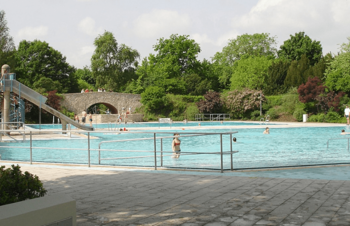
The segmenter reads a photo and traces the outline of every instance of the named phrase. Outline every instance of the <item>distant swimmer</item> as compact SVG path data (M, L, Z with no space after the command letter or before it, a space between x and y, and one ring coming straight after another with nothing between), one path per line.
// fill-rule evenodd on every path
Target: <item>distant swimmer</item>
M350 133L345 132L344 128L342 131L341 129L341 135L343 135L350 134Z
M180 134L175 133L174 136L172 143L172 149L174 153L172 157L173 158L179 158L180 156L181 149L180 148L181 141L178 139L179 135Z
M237 140L236 137L233 137L233 142L235 142L236 144Z
M198 122L198 126L201 126L200 122L199 124Z
M264 130L263 134L270 134L269 129L267 126L265 130Z

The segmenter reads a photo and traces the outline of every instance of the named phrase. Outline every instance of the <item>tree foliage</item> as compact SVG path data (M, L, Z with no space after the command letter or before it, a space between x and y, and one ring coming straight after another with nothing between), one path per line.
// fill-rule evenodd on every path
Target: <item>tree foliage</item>
M306 84L301 84L298 89L299 97L299 101L303 103L305 103L315 101L317 96L325 92L326 86L324 86L322 82L318 77L313 77L315 78L308 78L308 82L304 83Z
M166 93L179 94L188 94L190 93L194 95L203 94L209 89L217 85L217 79L211 69L211 64L205 60L202 63L196 59L201 48L193 39L189 39L189 36L173 34L167 39L163 38L159 39L157 43L154 47L156 54L150 54L149 57L144 59L141 66L137 68L138 80L131 83L129 88L135 93L141 93L149 86L156 86L163 87ZM198 86L199 84L199 87L194 86L194 82Z
M106 89L111 89L115 91L121 91L127 84L130 80L138 78L135 73L135 69L138 64L137 60L140 56L137 50L133 49L129 47L124 44L118 45L117 41L114 36L111 32L106 31L101 35L100 35L95 39L94 44L96 48L93 55L91 59L91 66L93 77L96 81L96 87L102 87Z
M260 90L264 88L265 84L265 80L268 69L274 60L268 58L264 56L256 57L250 57L236 61L233 73L231 79L231 90L246 88Z
M53 108L57 110L61 110L61 106L60 103L63 98L62 97L62 96L57 95L57 90L52 90L54 91L49 91L47 97L47 102L46 100L47 105L48 105Z
M325 75L325 83L327 87L334 91L343 91L349 93L350 93L350 52L344 52L337 55L326 70Z
M166 93L165 92L164 88L155 86L149 86L151 87L147 87L145 91L141 94L141 103L147 107L149 111L159 111L167 105Z
M201 113L218 113L222 112L222 108L223 104L221 100L220 93L213 91L208 91L204 96L205 99L200 101L196 103L198 108Z
M75 72L75 68L69 65L66 61L66 57L63 57L60 52L50 47L48 43L37 40L32 42L23 40L19 45L16 55L16 59L18 63L16 68L17 80L29 87L34 88L34 86L38 87L42 85L49 87L49 83L52 81L53 86L51 86L49 91L56 90L61 93L72 92L77 92L78 90L77 80L74 74Z
M224 85L225 87L229 86L231 76L234 71L233 66L236 61L248 57L259 57L264 56L270 58L274 58L276 54L276 47L275 49L276 42L275 37L270 37L269 33L257 33L252 35L248 34L244 34L234 39L229 40L228 45L224 47L222 51L216 53L213 59L215 68L220 76L219 79L220 83Z
M308 59L311 65L315 64L321 59L322 55L322 47L319 41L312 40L309 36L305 35L305 32L299 32L294 35L290 35L290 39L286 40L283 45L280 46L280 50L278 52L279 59L280 58L291 60L297 60L295 61L301 60L302 56L305 54Z
M307 77L303 74L309 69L310 66L308 58L307 59L306 55L302 55L301 59L292 61L290 67L288 68L287 75L284 81L284 83L285 87L289 88L293 87L297 87L303 83L306 82L307 78L304 77Z
M5 169L5 166L0 166L0 206L8 204L35 198L42 197L47 193L47 190L44 188L42 183L36 175L31 174L27 171L22 173L19 166L12 165L11 168Z
M0 67L4 64L6 64L10 65L12 71L15 71L16 64L15 55L16 51L14 42L12 36L10 36L9 31L9 30L5 16L5 12L1 10L0 13Z
M288 70L290 66L290 61L282 60L279 60L272 62L271 66L268 69L266 74L265 81L264 94L267 95L275 95L284 93L288 90L287 89L284 85L284 81L287 75Z

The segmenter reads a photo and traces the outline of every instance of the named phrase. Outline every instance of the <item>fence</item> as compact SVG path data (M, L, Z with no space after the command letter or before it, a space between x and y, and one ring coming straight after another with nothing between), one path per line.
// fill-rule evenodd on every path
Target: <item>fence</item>
M152 163L151 167L157 171L158 167L167 168L194 169L205 169L205 167L198 167L195 162L191 162L191 159L186 161L186 165L174 166L164 164L164 157L172 156L172 152L163 150L163 141L167 139L173 139L173 132L138 132L134 131L126 132L114 132L110 131L96 132L85 132L79 130L79 134L76 134L75 131L49 130L42 130L38 131L26 131L28 146L4 146L0 146L0 150L4 150L17 149L10 155L14 156L17 152L21 156L25 156L17 161L29 161L29 163L46 161L48 159L45 156L56 155L50 157L55 160L52 162L67 163L76 163L80 164L87 163L88 167L92 165L100 165L103 160L105 165L119 165L117 164L109 164L105 161L115 160L148 158L154 160L150 160L146 163ZM219 167L211 168L222 172L227 169L233 170L233 154L239 152L232 149L232 134L238 132L207 133L183 132L177 132L181 138L200 136L217 136L221 139L217 145L217 150L206 152L193 151L181 152L181 156L205 155L218 156L221 158L214 164ZM76 136L75 143L79 138L80 146L86 145L85 149L72 147L68 148L62 147L57 147L57 144L53 147L47 144L51 142L57 143L58 141L56 140L48 142L44 142L48 146L33 145L33 141L38 141L38 139L45 139L45 136L51 137L52 134L56 134L60 138L68 139L72 136ZM130 142L132 141L149 141L153 143L153 150L127 150L119 148L117 144L114 148L102 149L101 146L110 143ZM91 140L102 134L111 136L123 134L147 136L152 136L150 137L103 141L98 143L98 148L91 148ZM79 156L84 155L86 160L81 162L66 160L62 160L62 158L70 155L74 158L75 154ZM230 146L228 151L224 151L223 138L229 139ZM224 156L228 155L230 167L225 169L224 166ZM112 157L106 158L101 157L101 153L107 153L116 153ZM68 145L68 140L62 140L62 146ZM6 152L3 151L2 159L6 161ZM132 156L132 153L141 153L141 156ZM136 167L148 167L141 164ZM39 152L44 154L44 156L40 156ZM139 149L145 146L139 145ZM120 157L116 157L116 155L124 155ZM81 154L86 152L87 155ZM10 132L6 130L2 132ZM38 142L42 145L43 142Z
M220 113L217 113L213 114L196 114L195 116L195 120L198 121L203 121L207 120L214 121L219 121L228 120L230 119L230 115L228 114Z

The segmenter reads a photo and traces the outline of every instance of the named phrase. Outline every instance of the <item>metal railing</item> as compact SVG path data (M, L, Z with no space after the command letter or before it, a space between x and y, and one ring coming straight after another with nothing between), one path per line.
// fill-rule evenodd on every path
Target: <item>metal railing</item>
M163 157L168 156L167 153L173 153L163 151L163 139L170 139L174 137L173 135L159 136L157 138L157 134L172 134L175 132L141 132L137 131L125 132L119 132L122 133L131 133L144 135L149 134L153 136L146 138L126 139L122 140L106 141L100 142L97 149L91 148L91 132L85 132L79 131L79 133L86 134L87 142L87 148L75 148L41 147L33 147L33 135L37 134L44 135L43 130L39 131L31 131L25 133L29 136L29 147L17 146L0 146L0 150L2 148L29 149L29 160L30 164L33 164L33 150L38 150L43 149L48 151L53 149L58 150L62 153L65 151L87 151L87 159L88 167L91 167L91 152L94 151L98 152L98 164L101 164L101 160L122 159L131 158L135 159L142 158L154 158L153 165L154 163L154 170L157 170L158 166L158 162L157 158L160 159L160 166L165 167L163 164ZM221 172L224 172L224 162L223 155L230 155L230 169L233 170L233 154L239 151L232 151L232 134L237 133L237 132L208 133L200 133L182 132L180 137L184 138L185 137L202 136L213 135L220 136L220 150L211 152L181 152L181 155L220 155L220 168ZM101 145L107 143L120 142L137 141L141 140L146 140L153 141L153 150L131 150L109 149L101 149ZM101 158L101 153L106 151L111 152L127 152L154 153L150 155L138 156L127 157L111 158ZM223 136L229 135L230 143L230 151L224 151L223 144ZM55 133L70 134L65 136L71 137L70 130L65 131L59 130L52 130L48 131L44 131L48 134ZM160 140L160 150L157 150L157 140ZM192 168L194 169L196 167L177 167L183 169ZM100 133L106 133L106 131L99 132L93 132L93 134ZM1 132L8 132L8 130L4 130ZM200 167L196 169L203 169L203 167Z
M230 114L220 113L214 113L212 114L196 114L195 116L195 120L198 121L203 121L207 120L214 121L218 121L229 120L230 118Z
M0 133L0 142L2 142L3 141L2 136L5 135L10 136L8 135L12 132L17 132L22 135L24 141L26 140L25 135L25 123L21 122L2 122L1 120L0 125L1 130ZM11 129L13 124L17 125L16 126L16 129ZM22 127L23 129L24 130L20 130L17 128ZM18 140L14 139L12 140L16 141ZM5 131L7 132L4 132Z
M349 142L350 144L350 137L346 137L344 138L332 138L327 140L327 150L329 147L329 141L334 140L343 140L347 139L347 146L348 152L350 150L349 147L350 147Z

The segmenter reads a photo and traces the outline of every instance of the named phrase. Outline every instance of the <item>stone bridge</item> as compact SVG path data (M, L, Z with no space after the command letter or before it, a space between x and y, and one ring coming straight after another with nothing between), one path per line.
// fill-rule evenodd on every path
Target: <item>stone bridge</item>
M64 100L61 101L61 106L66 107L69 111L73 111L77 114L81 114L82 111L86 109L95 104L103 104L109 108L111 114L116 114L121 113L123 106L126 110L130 108L132 113L138 106L139 108L142 104L140 102L141 96L138 94L131 94L111 92L90 92L88 93L81 93L61 94L64 96Z

